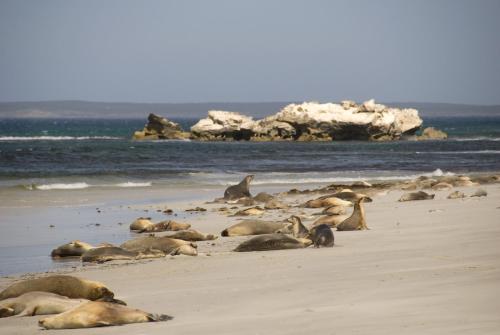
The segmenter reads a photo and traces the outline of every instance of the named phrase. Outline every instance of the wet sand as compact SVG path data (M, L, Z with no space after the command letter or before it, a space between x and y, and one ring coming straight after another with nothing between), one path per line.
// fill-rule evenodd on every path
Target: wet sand
M263 252L237 253L230 251L248 237L224 238L198 243L199 256L178 256L148 261L121 262L62 269L66 273L103 282L130 306L151 312L168 314L175 317L173 321L96 329L64 330L56 333L87 334L236 334L302 334L306 333L347 334L447 334L498 334L500 326L500 184L480 186L489 192L487 197L449 200L445 198L451 191L429 191L436 194L435 200L397 202L403 191L392 191L374 196L374 201L365 205L369 231L335 232L336 246L332 248L287 250ZM238 220L212 211L225 205L181 200L171 203L182 216L182 221L191 223L194 228L205 233L217 233ZM39 332L37 317L0 319L0 332L7 334L31 334ZM285 218L292 213L308 215L321 210L293 208L286 211L268 211L262 219ZM155 206L164 206L149 199L126 210L126 218L136 216L146 209L155 214ZM287 196L286 202L298 204L315 195ZM194 206L207 207L207 212L190 214L183 211ZM0 289L4 288L16 278L0 278ZM455 188L471 194L479 187ZM128 235L128 221L120 229Z

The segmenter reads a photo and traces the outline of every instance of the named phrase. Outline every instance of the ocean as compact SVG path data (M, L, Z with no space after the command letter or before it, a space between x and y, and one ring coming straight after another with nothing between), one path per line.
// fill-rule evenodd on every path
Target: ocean
M157 184L175 185L181 187L187 185L225 185L238 181L244 174L256 174L254 184L323 183L364 179L383 179L406 178L423 174L458 173L500 171L500 117L464 118L424 118L424 125L437 127L447 132L451 138L444 141L400 141L379 143L355 141L310 143L272 142L265 143L235 142L150 141L138 142L130 139L134 131L143 128L145 121L138 119L113 120L91 119L0 119L0 188L22 187L28 191L43 191L57 189L78 189L94 187L147 187ZM187 130L197 120L191 119L176 119Z

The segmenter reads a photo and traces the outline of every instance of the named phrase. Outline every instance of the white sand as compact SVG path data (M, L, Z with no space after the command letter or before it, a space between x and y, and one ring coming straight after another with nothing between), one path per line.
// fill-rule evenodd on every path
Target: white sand
M199 242L200 255L196 257L180 256L131 264L116 263L109 265L80 268L74 275L103 282L115 292L117 298L124 300L131 306L151 312L168 314L176 317L171 322L136 324L119 327L57 331L57 334L355 334L500 334L500 185L481 186L490 193L484 198L468 198L464 200L449 200L444 198L452 191L438 191L435 200L400 203L396 201L403 192L397 191L374 198L374 202L366 204L367 223L371 231L335 232L336 244L335 248L289 250L243 253L229 252L242 238L219 238L213 247L210 242ZM209 211L205 214L195 215L189 220L197 230L209 233L219 232L236 220ZM37 317L0 319L0 334L33 334L39 332ZM0 282L0 288L6 287L12 280L3 278ZM210 209L222 206L196 204ZM461 189L470 195L476 188Z

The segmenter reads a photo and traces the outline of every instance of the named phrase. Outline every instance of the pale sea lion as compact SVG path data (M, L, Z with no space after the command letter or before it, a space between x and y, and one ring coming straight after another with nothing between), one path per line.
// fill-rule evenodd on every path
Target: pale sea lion
M258 202L265 203L275 198L271 195L265 192L261 192L254 196L253 199Z
M77 240L75 240L60 246L55 249L53 249L50 256L54 258L59 257L78 257L87 251L96 248L88 243Z
M50 317L39 320L39 326L48 329L65 329L86 328L106 326L113 326L134 323L164 321L171 320L172 316L153 314L123 306L104 302L97 302L89 301L63 313Z
M446 197L449 199L457 199L464 198L466 197L464 193L459 191L455 191L451 193Z
M312 225L313 227L318 225L325 224L333 228L337 227L337 226L348 218L348 216L344 215L324 215L326 216L322 216L315 221L314 221Z
M151 220L151 218L146 218L140 217L132 222L129 228L133 231L146 231L152 227L154 226L154 224Z
M341 215L346 214L346 210L345 207L341 206L332 206L325 208L321 213L321 214L328 215Z
M16 297L28 292L38 291L54 293L71 298L82 298L90 300L101 300L112 301L115 294L103 284L96 281L92 281L66 275L54 275L50 276L25 280L11 285L1 292L0 293L0 300Z
M240 244L234 251L238 252L261 251L304 248L312 244L312 243L309 239L297 238L292 237L288 235L282 234L266 234L253 237L246 241Z
M402 202L406 201L423 200L434 199L435 195L433 194L429 194L423 191L419 191L417 192L407 193L402 195L400 199L397 201Z
M295 238L309 238L309 231L303 224L299 216L291 216L288 220L291 224L291 225L290 229L292 234Z
M275 232L280 229L284 228L287 224L283 222L270 221L254 220L244 220L227 228L221 232L221 236L240 236L251 235L270 234Z
M354 210L350 217L345 220L337 225L337 230L341 231L362 230L367 230L368 228L366 224L365 214L363 204L363 202L372 202L372 199L368 197L363 197L356 201L354 205Z
M178 239L174 239L166 236L159 237L153 236L144 236L127 241L120 245L120 247L129 251L133 251L142 252L149 250L158 250L162 251L167 254L174 255L183 254L187 255L196 256L197 254L197 246L195 243L182 240Z
M62 313L83 303L90 300L84 299L71 299L65 296L47 292L35 291L25 293L17 297L7 299L0 301L0 318L16 315L21 316L28 316L54 314Z
M256 216L261 215L266 212L265 211L265 210L258 206L254 207L253 207L241 210L232 215L233 216Z
M323 196L319 198L307 201L304 206L307 208L319 208L323 207L340 206L349 207L347 206L352 206L352 203L330 195L331 196Z
M288 208L288 205L282 202L277 199L273 199L265 203L264 208L269 210L278 209L284 209Z
M119 247L103 247L99 248L92 249L86 252L80 257L83 262L92 262L101 263L109 261L118 260L133 260L151 258L156 258L165 257L166 255L162 250L147 249L139 252L137 251L129 251Z
M433 185L432 188L434 190L445 190L453 188L453 185L450 184L445 182L440 182L438 183Z
M188 229L192 226L191 225L186 223L182 223L171 220L166 220L155 224L153 223L145 225L144 225L143 229L139 229L135 230L136 232L141 233L146 233L144 232L150 233L155 232L172 231L176 231Z
M217 236L210 234L204 234L198 231L193 229L178 231L174 234L168 235L168 237L187 241L201 241L214 240L218 237Z
M233 185L227 188L224 193L224 200L236 200L245 197L251 197L251 195L249 191L249 185L252 180L253 180L254 176L252 175L248 175L238 184L237 185Z
M366 195L361 193L357 193L350 190L343 190L341 191L333 194L329 196L324 196L324 198L334 197L337 198L353 203L360 199L361 198L366 197Z
M479 189L475 191L470 197L482 197L487 196L487 191L483 189Z
M321 224L310 229L309 234L310 234L310 238L316 248L323 247L333 247L334 243L334 235L330 227L326 224Z

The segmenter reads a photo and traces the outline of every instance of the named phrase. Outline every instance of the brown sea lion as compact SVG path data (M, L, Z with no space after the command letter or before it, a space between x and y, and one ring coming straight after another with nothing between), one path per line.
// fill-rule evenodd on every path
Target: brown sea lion
M357 193L350 190L342 190L342 191L334 193L334 194L327 196L322 197L324 198L333 197L341 199L353 203L360 199L361 198L366 197L366 195L361 193Z
M372 199L368 197L364 197L359 199L355 202L353 212L350 217L345 220L337 225L337 230L340 231L363 230L367 230L368 228L366 224L365 214L363 204L363 202L372 202Z
M269 210L280 209L285 209L289 207L288 205L276 199L273 199L265 203L264 208Z
M258 202L265 203L275 198L271 195L265 192L261 192L254 196L253 199Z
M101 263L109 261L118 260L133 260L151 258L158 258L167 256L162 250L147 249L139 252L135 251L129 251L119 247L102 247L98 248L92 249L86 252L80 257L83 262L92 262Z
M87 251L96 248L88 243L77 240L75 240L60 246L55 249L53 249L50 256L54 258L59 257L78 257Z
M470 197L484 197L488 195L486 194L488 194L486 190L482 189L479 189L475 191Z
M221 236L240 236L251 235L270 234L275 232L280 229L284 228L288 224L283 222L270 221L254 220L242 220L242 221L227 228L221 232Z
M174 231L189 229L191 226L190 224L177 222L172 220L167 220L154 224L144 226L144 229L140 229L136 230L136 232L141 233L151 233L155 232Z
M178 239L186 241L201 241L214 240L218 237L217 236L210 234L204 234L198 231L193 229L188 229L190 230L186 230L178 231L170 235L168 235L168 237L176 239Z
M402 195L400 199L397 201L401 202L408 201L421 200L425 200L434 199L435 195L433 194L429 194L423 191L419 191L417 192L407 193Z
M309 238L309 231L303 224L299 216L292 216L287 221L291 223L290 227L290 231L292 235L296 238Z
M459 191L455 191L451 193L446 197L449 199L457 199L464 198L466 197L464 193Z
M326 224L321 224L311 228L309 232L309 237L313 243L316 248L323 247L333 247L334 243L334 235L330 227Z
M158 250L162 251L166 254L174 255L183 254L193 256L197 256L197 246L195 243L172 238L165 236L160 237L152 236L143 236L145 237L140 237L127 241L120 245L120 247L126 250L130 251L143 252L149 250Z
M326 215L341 215L346 214L346 210L345 207L341 206L332 206L325 208L321 213L321 214Z
M325 224L333 228L337 227L337 226L348 218L348 216L344 215L324 215L326 216L322 216L315 221L314 221L312 225L313 227L318 225Z
M224 200L228 201L229 200L236 200L245 197L252 197L249 190L249 185L254 178L254 175L248 175L238 184L237 185L233 185L227 188L224 193Z
M0 300L16 297L28 292L38 291L54 293L74 299L82 298L90 300L113 300L114 293L103 284L96 281L92 281L66 275L53 275L51 276L25 280L11 285L1 292L0 293Z
M265 234L263 235L255 236L244 242L239 245L234 251L238 252L261 251L304 248L312 244L312 242L308 239L299 238L295 238L285 234Z
M71 299L65 296L47 292L35 291L25 293L17 297L5 299L0 301L0 318L16 315L21 316L28 316L54 314L62 313L83 303L90 301L86 299Z
M172 316L147 313L140 310L110 303L89 301L65 312L51 317L44 318L39 321L39 326L48 329L66 329L85 328L122 325L126 324L135 323L163 321L171 320Z

